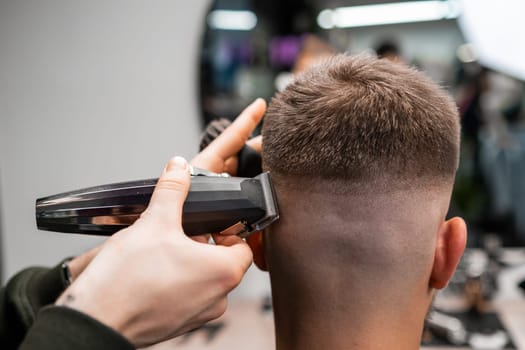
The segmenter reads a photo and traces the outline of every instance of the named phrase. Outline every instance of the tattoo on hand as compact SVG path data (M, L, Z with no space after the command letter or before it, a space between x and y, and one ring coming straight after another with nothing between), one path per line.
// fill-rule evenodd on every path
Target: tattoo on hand
M57 305L66 306L68 306L68 304L71 304L75 299L74 295L71 293L69 293L62 297L60 299L57 303Z

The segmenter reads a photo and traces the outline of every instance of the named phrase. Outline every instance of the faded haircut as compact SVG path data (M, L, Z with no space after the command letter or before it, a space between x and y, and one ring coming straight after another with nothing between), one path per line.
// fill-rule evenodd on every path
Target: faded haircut
M264 120L262 157L265 170L269 170L282 183L292 179L312 179L342 180L346 183L372 184L385 183L381 179L388 179L388 187L396 183L407 186L427 185L434 182L452 182L458 166L460 128L457 107L445 91L420 72L403 64L364 55L353 56L337 55L323 61L296 77L288 87L272 99Z

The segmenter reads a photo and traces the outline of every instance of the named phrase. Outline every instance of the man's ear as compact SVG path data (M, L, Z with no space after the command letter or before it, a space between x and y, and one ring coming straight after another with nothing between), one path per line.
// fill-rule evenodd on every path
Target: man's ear
M430 279L430 287L438 289L442 289L446 286L453 275L466 246L467 229L464 220L458 216L442 223L439 229L436 247L435 251L434 262Z
M250 247L253 253L254 262L258 268L264 271L268 271L264 254L263 239L263 231L259 231L252 234L246 238L246 241Z

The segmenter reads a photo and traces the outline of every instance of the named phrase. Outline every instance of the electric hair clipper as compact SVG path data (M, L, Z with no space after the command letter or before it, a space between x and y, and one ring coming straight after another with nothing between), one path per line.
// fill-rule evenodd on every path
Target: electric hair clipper
M191 167L191 183L188 195L183 207L182 225L186 234L190 236L208 233L219 233L244 237L255 231L263 229L279 218L278 208L269 173L263 173L253 178L231 177L226 174L218 174ZM99 235L110 235L132 224L147 207L158 179L150 179L97 186L37 199L36 204L36 221L39 229L51 231Z

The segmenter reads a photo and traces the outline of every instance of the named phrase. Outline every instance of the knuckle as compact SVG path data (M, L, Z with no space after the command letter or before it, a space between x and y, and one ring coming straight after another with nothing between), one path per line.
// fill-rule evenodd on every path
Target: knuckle
M228 303L227 298L223 298L219 303L217 309L217 313L218 311L219 316L223 314L224 314L225 310L226 311Z
M209 316L211 320L215 319L221 316L226 312L227 306L228 305L227 298L223 298L218 302L217 302L211 310L211 311Z
M238 286L241 281L244 274L244 272L241 268L229 266L224 272L223 270L223 277L222 277L224 289L228 291L232 290L233 289Z
M157 188L162 190L175 191L179 192L185 190L187 186L187 181L184 180L186 179L178 178L161 178L157 184Z

